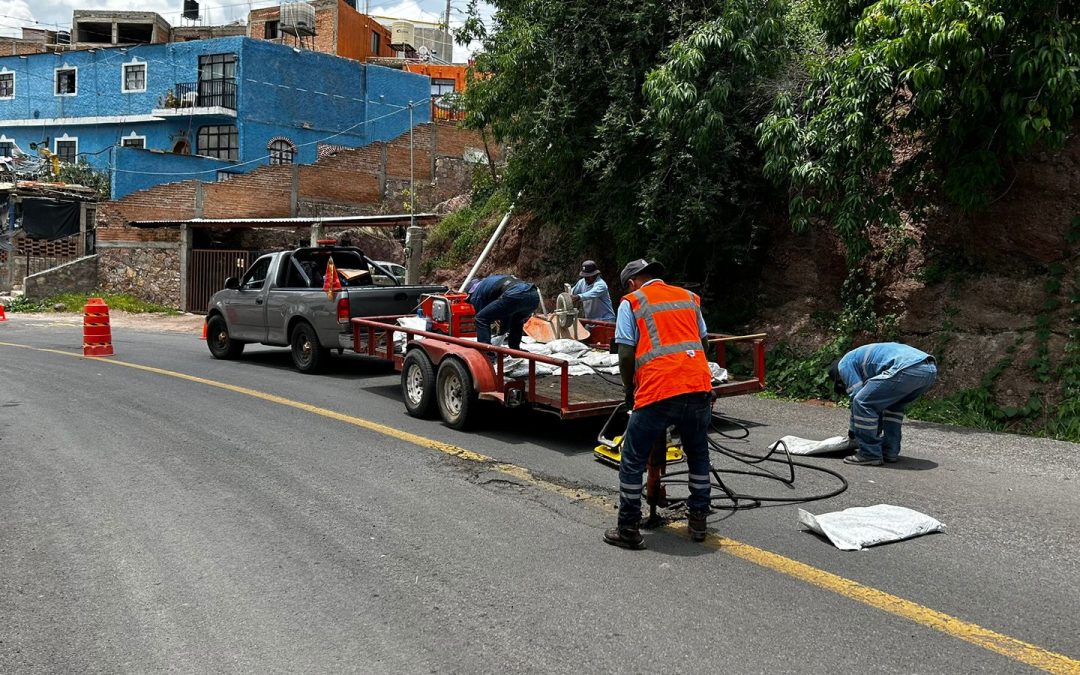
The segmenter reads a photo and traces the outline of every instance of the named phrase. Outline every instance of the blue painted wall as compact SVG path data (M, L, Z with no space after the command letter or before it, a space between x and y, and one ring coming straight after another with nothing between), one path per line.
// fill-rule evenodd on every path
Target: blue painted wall
M200 180L206 182L215 182L219 170L239 171L233 162L214 158L191 155L178 155L157 150L147 150L119 147L111 149L112 159L112 199L119 199L135 191L152 187L159 184L189 180Z
M110 151L123 138L133 134L146 137L146 148L169 151L183 138L196 153L198 129L205 125L236 124L240 149L237 171L249 171L267 163L269 141L284 137L297 146L296 163L314 163L319 142L356 148L398 136L409 129L408 103L414 102L413 125L430 121L429 80L426 76L365 64L342 58L241 37L186 42L50 54L0 57L0 70L15 73L15 98L0 101L0 134L29 152L29 143L47 140L50 151L59 137L77 138L80 156L97 168L110 170L115 178L114 193L120 196L153 184L189 179L192 166L205 167L207 163L181 156ZM163 107L165 94L177 84L197 81L199 55L237 53L237 116L172 116L150 119L154 109ZM147 63L147 91L127 94L121 90L122 64L133 62ZM78 83L76 96L55 96L54 72L57 67L77 67ZM5 124L6 120L43 120L28 127Z

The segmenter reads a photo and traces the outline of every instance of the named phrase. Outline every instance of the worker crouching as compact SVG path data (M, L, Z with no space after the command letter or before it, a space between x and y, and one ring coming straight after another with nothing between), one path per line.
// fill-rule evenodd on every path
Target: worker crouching
M478 343L491 344L491 325L497 321L502 329L508 333L507 344L511 349L519 349L525 323L539 304L539 293L535 285L521 280L511 275L493 275L481 280L472 287L467 300L476 309L475 322Z
M664 271L663 264L640 259L628 263L621 272L621 282L630 291L620 303L616 319L615 341L618 345L620 369L628 410L632 410L621 448L619 509L617 527L607 530L603 538L609 544L630 549L645 548L639 528L645 467L653 444L672 425L678 430L688 465L689 509L689 530L693 541L705 540L711 500L710 465L707 434L711 422L712 398L711 376L705 351L707 331L700 309L700 298L687 290L667 284L657 277Z

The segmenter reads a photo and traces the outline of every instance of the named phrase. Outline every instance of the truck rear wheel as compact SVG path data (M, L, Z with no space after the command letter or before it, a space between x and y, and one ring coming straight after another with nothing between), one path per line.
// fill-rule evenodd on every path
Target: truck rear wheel
M443 360L438 369L436 388L439 411L445 424L455 429L463 429L468 426L470 413L474 407L477 399L477 395L473 386L472 378L466 366L460 361L453 358Z
M245 343L237 341L231 338L225 321L221 315L215 315L208 320L207 327L207 345L213 357L217 359L230 360L239 357L243 351Z
M435 412L436 386L436 375L434 366L430 359L422 349L413 349L406 354L403 360L401 375L401 386L407 412L411 416L419 418L431 418Z
M314 328L305 321L297 324L293 330L291 340L291 349L294 365L298 371L306 374L317 373L329 358L329 350L321 346Z

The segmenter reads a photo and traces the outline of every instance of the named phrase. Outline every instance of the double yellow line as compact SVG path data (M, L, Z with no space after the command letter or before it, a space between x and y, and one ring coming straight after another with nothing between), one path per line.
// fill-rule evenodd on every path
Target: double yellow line
M944 633L1004 656L1051 673L1080 675L1080 661L996 632L893 595L777 554L721 536L710 535L704 544L714 549ZM83 359L144 371L217 388L332 419L465 460L488 464L493 469L539 488L579 503L586 503L610 511L615 506L604 498L538 478L524 468L501 462L482 454L372 421L252 389L164 369L111 359L89 359L78 353L4 342L0 346L13 347ZM684 523L674 523L666 528L686 536Z

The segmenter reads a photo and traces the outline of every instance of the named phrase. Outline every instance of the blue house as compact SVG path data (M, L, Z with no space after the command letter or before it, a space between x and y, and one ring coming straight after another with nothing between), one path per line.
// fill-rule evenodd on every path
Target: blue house
M111 171L113 199L153 185L190 179L217 180L267 164L312 163L323 152L339 147L358 147L399 136L413 125L430 121L430 80L424 76L243 37L229 37L207 40L0 57L0 154L10 155L15 147L31 154L30 143L46 147L66 162L84 160L95 168Z

